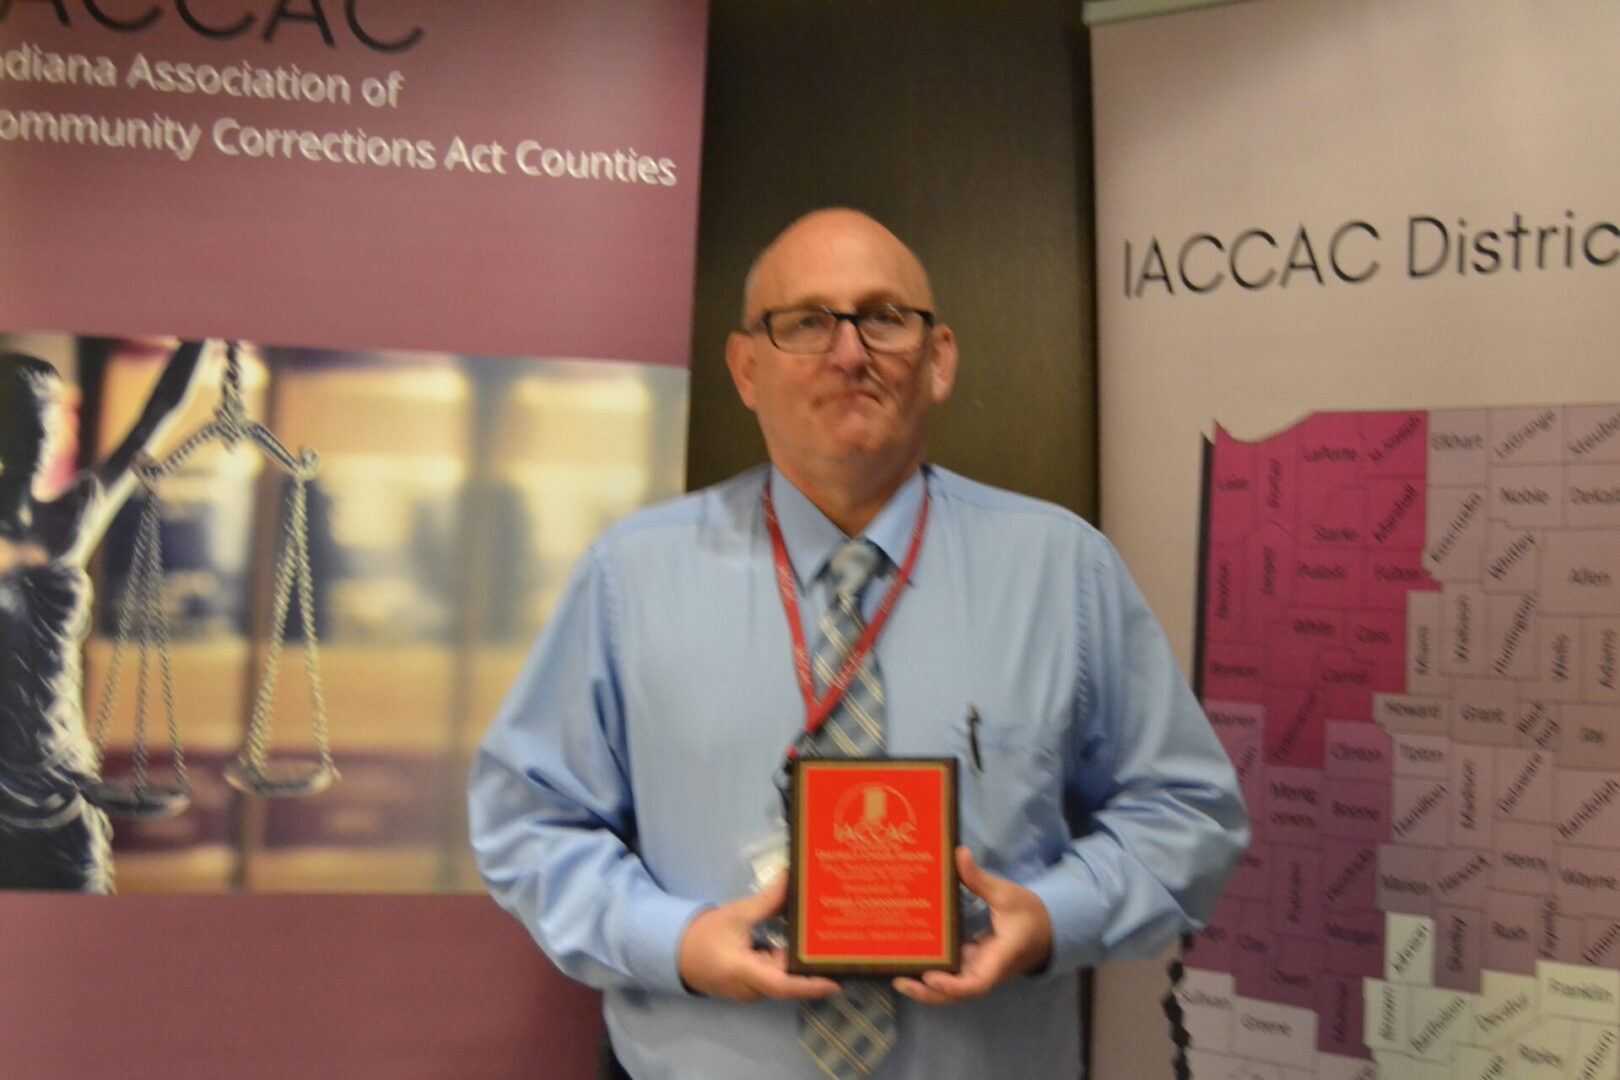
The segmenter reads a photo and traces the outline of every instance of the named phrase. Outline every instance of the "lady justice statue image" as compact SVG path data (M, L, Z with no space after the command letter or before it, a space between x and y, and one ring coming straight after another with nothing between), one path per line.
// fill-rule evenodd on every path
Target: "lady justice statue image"
M204 344L190 341L175 349L133 428L102 463L81 471L66 491L48 500L36 497L38 481L51 462L61 418L63 383L52 365L28 355L0 352L0 888L43 889L107 892L111 890L110 827L106 815L83 796L96 768L94 750L84 728L79 647L88 627L91 588L85 565L135 485L135 462L173 423L195 380Z

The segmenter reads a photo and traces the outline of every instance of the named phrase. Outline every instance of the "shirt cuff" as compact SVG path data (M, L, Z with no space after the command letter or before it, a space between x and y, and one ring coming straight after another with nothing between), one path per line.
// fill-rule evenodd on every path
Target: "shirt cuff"
M1083 879L1085 872L1077 866L1074 855L1069 855L1022 885L1036 894L1046 908L1052 930L1052 951L1047 965L1032 975L1036 978L1055 975L1068 975L1081 968L1097 966L1101 958L1100 942L1107 917L1106 902L1096 887Z
M689 994L679 974L679 948L687 927L698 914L714 905L710 903L679 898L659 891L646 896L628 913L623 938L625 968L643 988L656 991Z

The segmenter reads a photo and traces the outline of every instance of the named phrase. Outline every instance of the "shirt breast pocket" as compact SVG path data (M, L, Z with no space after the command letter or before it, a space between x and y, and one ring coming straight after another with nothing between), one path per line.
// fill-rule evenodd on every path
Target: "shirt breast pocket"
M1062 819L1063 795L1062 726L1050 718L1017 719L985 709L958 722L954 735L962 764L960 775L961 840L988 866L1001 865L1010 868L1029 859L1056 837L1067 835Z

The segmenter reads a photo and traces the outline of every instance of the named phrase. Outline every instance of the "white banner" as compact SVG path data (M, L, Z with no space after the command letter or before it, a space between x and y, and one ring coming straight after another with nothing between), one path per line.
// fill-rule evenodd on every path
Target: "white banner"
M1103 520L1191 670L1198 613L1201 444L1220 424L1235 448L1286 432L1312 413L1378 414L1328 423L1319 430L1354 433L1361 454L1421 429L1429 445L1415 467L1435 483L1436 439L1467 439L1457 423L1479 421L1482 447L1524 453L1513 432L1551 409L1567 444L1602 436L1603 405L1620 400L1620 139L1620 85L1612 76L1620 7L1606 0L1256 0L1244 4L1102 28L1094 32ZM1490 1054L1464 1063L1449 1047L1488 1042L1467 1026L1512 995L1491 977L1572 984L1537 967L1566 957L1547 943L1493 973L1488 961L1457 991L1432 974L1446 960L1443 917L1426 983L1368 980L1358 995L1340 981L1299 982L1334 966L1331 957L1279 967L1268 958L1211 960L1183 1001L1193 1035L1192 1072L1356 1074L1375 1065L1388 1075L1490 1068ZM1287 795L1332 796L1320 785L1324 745L1360 753L1390 730L1369 713L1387 684L1348 694L1343 686L1381 669L1318 665L1309 676L1333 683L1328 714L1312 717L1308 691L1295 702L1300 731L1258 744ZM1319 898L1351 870L1332 842L1266 835L1272 785L1250 788L1261 854L1317 852L1249 868L1234 890L1255 905L1247 937L1273 937L1292 881ZM1156 970L1103 973L1095 1064L1099 1076L1143 1075L1144 1060L1170 1062L1140 1049L1163 1031ZM1297 528L1327 528L1325 544L1345 543L1351 517L1370 535L1410 510L1405 477L1385 463L1345 480L1359 517L1330 500L1297 511ZM1573 1015L1540 1016L1509 1050L1558 1056L1572 1075L1620 1019ZM1403 908L1385 897L1339 927L1346 942L1374 931L1389 950L1401 944L1384 920ZM1321 604L1351 612L1376 604L1332 589L1333 562L1299 559ZM1411 810L1427 790L1397 776L1393 797L1355 776L1367 812ZM1492 601L1484 606L1487 633L1541 633L1523 603ZM1534 478L1479 473L1488 523L1522 521L1493 491ZM1491 711L1451 683L1401 689L1444 697L1446 716ZM1572 780L1552 790L1545 827L1574 818L1584 805ZM1413 532L1412 551L1431 550L1456 517L1438 521L1440 499L1416 485L1427 501L1426 539ZM1373 1004L1395 1003L1400 1036L1380 1044ZM1227 580L1239 604L1259 595L1261 570ZM1291 699L1260 686L1231 716ZM1602 936L1598 912L1570 926L1588 947ZM1493 782L1512 783L1508 744L1495 752ZM1375 862L1408 838L1384 834L1370 840ZM1562 468L1585 452L1571 445L1535 467ZM1242 641L1234 641L1223 670L1246 673ZM1299 445L1290 460L1303 466L1333 462ZM1502 683L1487 689L1526 704L1529 691ZM1432 737L1463 747L1470 738L1451 727ZM1255 654L1261 667L1273 644L1262 626ZM1468 864L1434 871L1439 890ZM1548 498L1576 499L1555 477ZM1549 767L1573 764L1555 744ZM1362 724L1334 743L1337 722ZM1496 840L1480 844L1495 873ZM1583 475L1583 499L1604 485ZM1593 715L1620 730L1613 708Z

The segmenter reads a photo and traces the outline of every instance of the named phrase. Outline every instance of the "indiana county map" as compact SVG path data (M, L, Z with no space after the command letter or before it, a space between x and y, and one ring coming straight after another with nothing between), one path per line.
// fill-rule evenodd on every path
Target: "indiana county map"
M1209 926L1193 941L1177 991L1194 1080L1613 1080L1620 1072L1620 404L1311 415L1286 431L1248 443L1218 428L1206 455L1197 681L1205 709L1237 768L1254 823L1254 839Z

